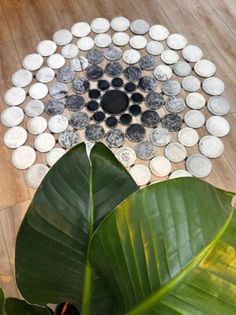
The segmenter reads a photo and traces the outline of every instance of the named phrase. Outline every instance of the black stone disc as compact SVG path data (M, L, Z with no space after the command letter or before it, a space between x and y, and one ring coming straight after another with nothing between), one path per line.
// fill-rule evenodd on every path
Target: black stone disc
M68 83L74 80L75 76L75 72L74 71L71 67L66 66L61 68L58 71L57 76L57 80L63 83Z
M99 50L95 48L91 49L88 53L87 51L86 58L87 58L89 63L93 65L96 65L102 62L104 58L104 54L103 51Z
M86 105L86 106L88 110L93 112L97 110L99 106L99 103L97 101L93 100L89 101Z
M114 128L118 123L118 121L116 117L112 116L111 116L107 118L105 122L108 127L110 128Z
M157 82L153 77L149 76L146 76L142 77L139 81L139 85L140 89L144 91L145 92L152 92L156 89L157 85Z
M144 100L144 96L140 93L136 92L132 94L131 99L131 100L136 103L140 103Z
M142 74L142 72L140 68L136 66L129 66L124 69L123 73L126 79L130 81L136 81L140 79Z
M144 127L142 125L138 124L133 124L129 126L126 131L126 135L129 140L135 142L139 142L143 140L145 136L146 131Z
M121 115L120 118L120 123L123 125L128 125L130 124L132 120L132 116L130 114L126 113L125 113Z
M168 131L172 132L173 131L179 131L181 128L183 121L181 117L174 113L172 113L165 115L162 119L162 125L164 129L165 127Z
M105 116L104 112L100 111L98 111L93 114L93 118L97 123L101 123L103 120L104 122Z
M125 111L127 108L129 104L129 99L127 95L123 92L119 90L107 90L109 91L105 92L101 99L101 106L103 110L107 113L115 115L119 114Z
M139 105L135 104L131 106L130 106L129 110L130 112L133 116L137 116L140 115L141 111L141 107Z
M136 86L133 82L129 82L125 84L125 90L129 93L131 93L136 90Z
M121 147L123 144L125 139L125 135L124 134L121 130L117 129L113 129L109 131L108 131L105 139L109 147Z
M104 138L105 132L102 126L97 124L91 124L86 128L85 133L85 135L86 139L93 142L99 141Z
M104 71L103 70L100 66L94 65L90 65L92 66L87 67L86 72L86 76L88 80L96 81L96 80L100 79L103 75Z
M99 98L101 94L99 90L97 89L91 89L89 92L89 96L91 99L95 99Z
M71 95L67 97L66 102L66 106L69 110L74 112L75 111L79 111L85 106L85 102L83 97L79 95Z
M86 113L82 112L74 112L71 117L70 121L70 125L75 129L85 129L89 124L89 117Z
M62 114L64 110L65 106L64 102L60 100L56 99L51 99L53 100L49 100L45 105L45 111L48 115L52 115L53 116L58 114Z
M144 126L148 128L153 128L157 127L157 126L161 119L157 112L152 110L148 110L144 112L143 112L141 116L141 121Z
M75 78L72 83L72 88L75 93L81 94L85 93L89 90L90 86L90 83L88 79L84 77L79 77L81 78Z
M99 89L103 91L107 90L110 86L110 83L106 80L99 80L97 85Z
M114 61L120 59L122 55L122 50L119 48L115 46L111 46L107 48L105 52L105 58L108 60Z
M119 62L115 61L112 61L107 64L105 68L105 72L108 76L113 77L117 77L121 75L123 70L122 66Z
M120 78L114 78L111 82L112 86L116 88L118 88L122 86L123 84L123 80Z
M157 61L155 57L150 55L144 55L146 56L142 56L139 62L140 67L144 70L151 70L155 69L155 68L157 65Z
M165 101L163 96L159 93L155 92L151 92L146 96L145 100L147 107L153 110L159 109L161 107L165 104Z

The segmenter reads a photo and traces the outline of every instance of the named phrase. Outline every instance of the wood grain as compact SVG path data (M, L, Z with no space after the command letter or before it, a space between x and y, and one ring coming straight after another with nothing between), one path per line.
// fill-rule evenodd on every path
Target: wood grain
M235 179L236 169L236 110L235 93L236 71L236 0L230 0L135 0L51 0L0 0L0 111L5 108L2 98L4 93L11 85L10 81L12 73L21 67L21 60L26 54L34 52L39 41L45 39L50 39L55 31L61 28L70 28L73 23L80 21L90 21L96 17L102 16L109 19L118 15L123 15L130 19L144 18L151 24L164 24L171 32L182 33L187 37L190 43L200 46L204 52L204 57L216 63L217 67L217 75L224 80L226 87L225 95L231 104L231 113L226 117L231 125L231 133L224 139L225 153L221 158L213 161L213 172L206 180L219 187L236 192L236 183ZM0 125L0 175L1 181L0 198L0 286L4 289L7 296L19 296L14 279L14 250L16 235L25 212L35 190L28 188L24 181L24 173L13 168L10 161L12 152L3 145L3 135L6 130L4 126Z

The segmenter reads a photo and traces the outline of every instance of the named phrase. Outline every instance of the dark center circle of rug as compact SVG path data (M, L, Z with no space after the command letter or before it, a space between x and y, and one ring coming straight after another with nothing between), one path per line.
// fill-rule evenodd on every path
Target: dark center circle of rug
M106 92L105 93L102 97L101 102L101 106L103 110L107 113L115 115L119 114L125 111L128 107L129 103L129 99L126 93L123 92L119 90L110 90Z

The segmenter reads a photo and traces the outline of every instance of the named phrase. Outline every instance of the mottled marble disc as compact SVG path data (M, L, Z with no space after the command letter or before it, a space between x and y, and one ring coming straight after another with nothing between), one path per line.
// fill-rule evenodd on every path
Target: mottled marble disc
M66 84L59 82L55 82L49 86L49 93L52 98L56 99L60 99L66 97L68 93L68 88Z
M49 169L46 165L42 164L34 164L28 169L26 173L25 178L27 185L35 189L39 187L43 179L49 170Z
M209 159L206 157L200 154L196 154L189 156L186 162L186 166L189 173L196 177L202 178L206 177L210 174L212 169L212 165Z
M63 147L65 149L69 149L74 146L81 141L80 140L78 133L76 131L68 130L67 130L59 134L58 141L61 147Z
M124 75L127 80L132 81L136 81L140 79L142 74L142 72L138 66L131 66L133 65L126 67L123 72Z
M37 135L43 133L47 128L47 120L43 117L38 116L30 119L27 124L27 128L28 132L34 135Z
M171 172L172 166L168 159L162 156L156 156L158 157L154 157L150 162L150 169L153 174L158 177L164 177L168 175Z
M90 86L90 83L88 79L84 77L79 77L81 78L77 78L73 80L72 84L72 88L75 93L81 94L85 93L89 90Z
M149 76L144 76L140 78L139 83L139 88L145 92L147 92L147 93L155 91L156 88L158 83L153 77Z
M129 140L135 142L139 142L143 140L145 136L146 131L144 127L142 125L138 124L132 124L127 128L126 133L126 135Z
M58 70L57 75L57 80L63 83L68 83L74 80L75 76L75 72L74 71L71 67L67 66L66 66L62 67L62 68Z
M130 172L130 174L138 186L142 186L146 185L150 182L151 178L151 173L149 169L146 165L140 164L135 164L137 165L132 166L129 172Z
M125 138L125 136L123 132L121 130L117 129L111 129L113 130L109 130L106 135L105 140L109 147L115 147L117 148L122 146L124 142Z
M171 132L178 131L180 130L183 122L182 118L176 114L172 113L171 113L164 116L161 121L163 128L165 128L169 131Z
M88 53L87 51L86 57L89 63L93 65L96 65L100 63L104 60L104 52L101 50L99 50L95 48L91 49Z
M103 70L100 66L96 65L92 65L88 67L87 66L86 72L86 76L88 80L95 81L99 79L103 76L104 71Z
M187 156L187 152L184 146L181 144L177 142L175 143L169 143L165 149L165 155L169 161L176 163L182 162L186 157Z
M123 70L122 66L119 62L115 61L110 61L112 62L107 63L105 68L105 72L108 76L113 77L117 77L121 75Z
M84 112L76 112L72 114L70 121L70 125L75 129L85 129L89 124L89 116Z
M202 154L209 158L217 158L221 156L223 154L224 150L224 145L221 139L218 138L214 136L205 136L199 140L199 149Z
M163 83L162 84L161 86L162 92L169 96L174 96L178 95L181 91L181 86L179 82L175 80L168 80Z
M70 63L71 68L75 71L77 72L78 71L82 71L86 69L88 67L89 63L87 58L83 56L78 56L80 57L73 58Z
M150 137L150 141L156 146L164 146L168 144L170 142L171 138L169 131L167 129L159 127L152 130L149 137Z
M157 127L157 126L160 121L161 120L159 115L156 111L152 110L146 110L148 111L144 111L141 115L141 121L142 125L148 128L153 128Z
M170 67L166 65L161 64L157 66L154 70L154 77L159 81L164 81L169 80L172 76L173 73L171 68Z
M163 96L159 93L155 92L151 92L146 96L145 101L146 105L149 109L154 110L161 108L165 103L165 100Z
M73 112L78 111L80 111L83 107L84 109L85 103L85 102L84 98L80 95L71 95L66 98L66 106L69 110Z
M19 169L24 170L22 169L26 169L33 165L36 159L36 154L35 150L31 147L27 145L24 145L19 147L13 151L11 159L13 166L14 166Z
M85 133L86 139L92 142L96 142L102 140L104 138L105 132L102 126L95 124L91 124L86 128Z
M230 131L230 125L228 121L225 118L217 116L212 116L206 120L206 128L211 135L218 137L223 137L227 135Z
M56 115L52 117L48 120L48 129L53 133L60 133L66 130L68 126L68 119L63 115Z
M155 155L155 149L152 143L152 142L145 140L136 144L135 149L136 154L139 158L144 160L148 160L152 159Z
M115 153L116 158L125 166L128 167L132 166L135 163L136 159L136 154L135 152L132 148L128 147L124 147L126 146L119 148Z
M166 105L165 105L167 110L172 113L177 113L182 112L185 108L185 102L183 98L181 97L175 97L175 96L167 99Z
M4 143L8 148L15 149L23 145L27 140L28 135L26 130L22 127L16 126L17 127L12 127L7 130L4 135L4 140L3 138Z
M122 51L119 47L113 46L111 46L106 49L104 54L106 59L108 60L115 61L120 59L122 55Z
M151 71L149 70L154 70L157 65L157 61L155 57L153 56L147 55L143 55L145 56L142 56L139 62L140 67L144 70Z
M48 115L52 115L62 114L64 110L65 106L65 103L62 101L58 99L52 99L45 103L45 111Z

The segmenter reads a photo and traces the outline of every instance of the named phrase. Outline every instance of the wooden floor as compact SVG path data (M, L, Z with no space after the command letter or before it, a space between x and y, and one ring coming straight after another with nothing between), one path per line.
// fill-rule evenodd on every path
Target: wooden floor
M20 67L23 56L35 50L37 42L44 39L50 39L55 31L61 28L70 28L73 23L80 21L90 21L97 16L103 16L109 19L117 15L123 15L130 19L144 18L151 24L164 24L170 31L184 34L190 42L200 46L204 51L205 56L217 64L217 75L224 80L226 87L225 95L231 103L232 111L227 117L231 125L231 133L224 139L225 153L220 159L213 161L214 170L207 180L220 187L236 192L236 61L236 0L128 0L17 0L0 0L0 111L4 109L2 98L4 91L11 86L10 81L11 74ZM14 244L17 231L34 191L28 189L24 181L23 172L17 170L12 167L10 161L10 150L3 145L2 140L5 129L0 124L0 186L0 287L4 288L7 296L19 296L13 278L14 264Z

